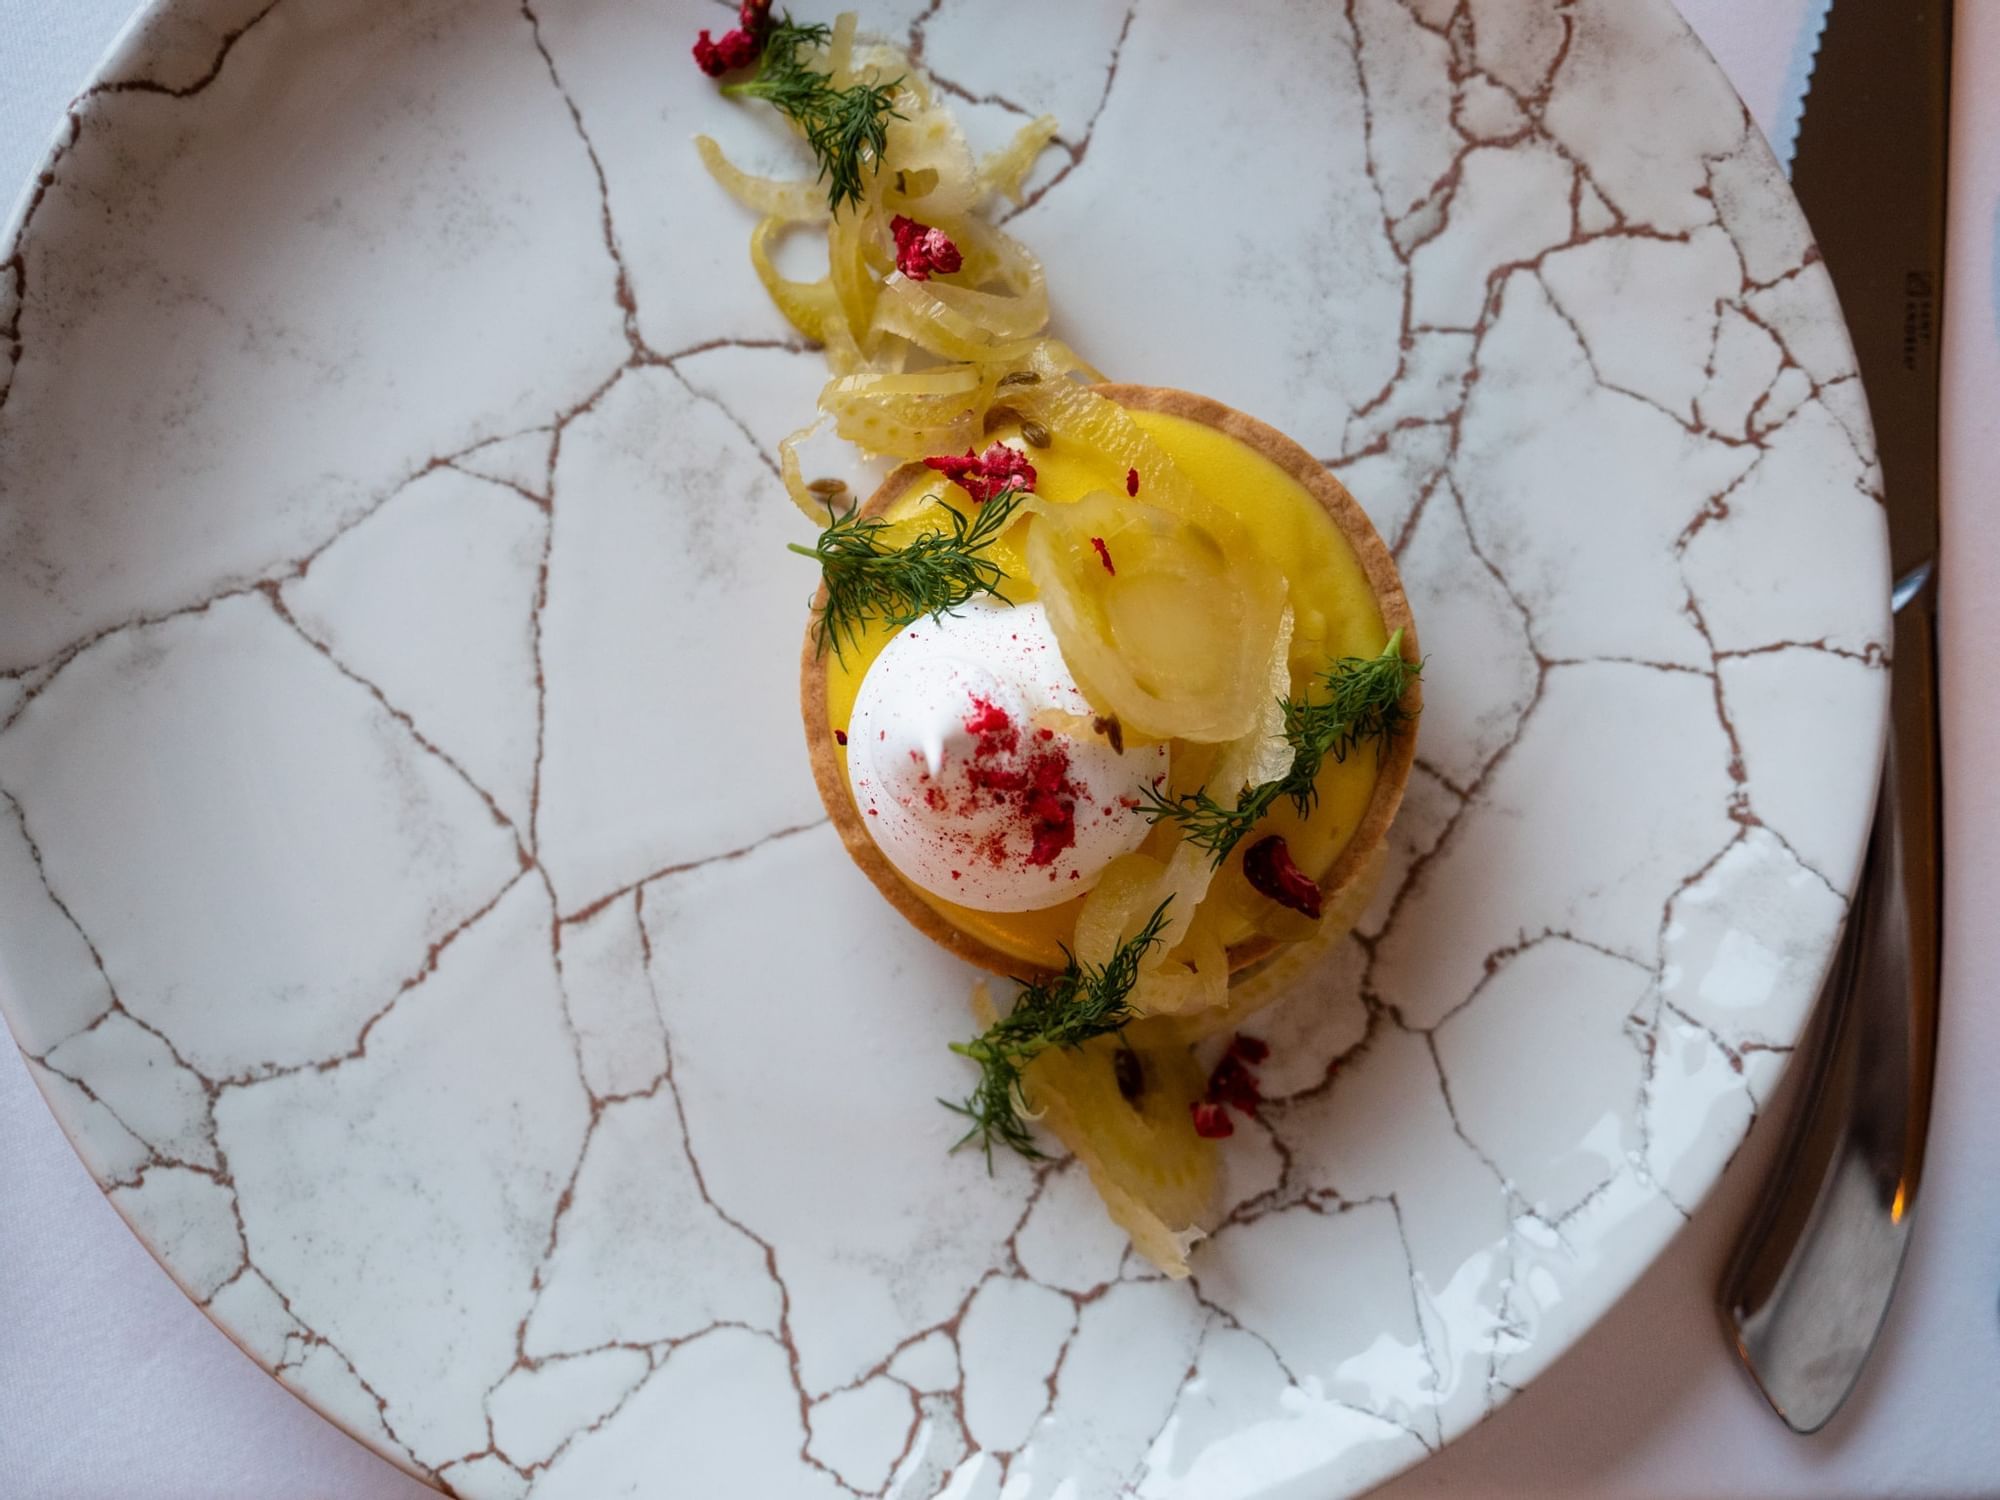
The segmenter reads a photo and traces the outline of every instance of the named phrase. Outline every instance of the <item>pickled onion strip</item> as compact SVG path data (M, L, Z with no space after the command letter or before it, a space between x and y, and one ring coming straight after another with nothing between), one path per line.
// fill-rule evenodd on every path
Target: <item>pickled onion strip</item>
M986 155L981 161L978 171L979 180L987 193L1001 193L1018 205L1022 200L1025 180L1041 153L1056 138L1060 124L1053 115L1042 115L1021 127L1008 145Z
M697 151L708 173L734 198L760 215L798 223L827 221L830 216L824 187L813 181L788 181L752 175L728 161L717 141L702 133L694 138Z

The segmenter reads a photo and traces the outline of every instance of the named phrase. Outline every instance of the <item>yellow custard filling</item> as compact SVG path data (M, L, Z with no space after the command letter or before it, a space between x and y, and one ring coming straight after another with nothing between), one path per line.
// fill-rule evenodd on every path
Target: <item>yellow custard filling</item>
M1141 409L1129 409L1130 417L1163 448L1195 486L1246 524L1288 582L1295 624L1290 649L1292 694L1305 697L1331 662L1342 657L1377 655L1387 643L1387 630L1365 571L1345 537L1315 497L1266 455L1202 422ZM1282 834L1299 869L1322 878L1353 835L1371 799L1377 772L1375 749L1365 748L1341 763L1328 759L1317 780L1319 799L1308 818L1282 799L1259 826L1259 833ZM910 889L956 927L999 951L1039 968L1061 968L1083 897L1036 912L991 912L955 905L911 884ZM1246 839L1218 873L1202 909L1212 911L1222 943L1231 947L1261 933L1295 938L1312 925L1253 890L1239 868ZM1058 436L1048 448L1031 450L1040 497L1064 503L1098 490L1124 490L1126 476L1104 454ZM877 624L866 635L825 658L829 729L844 733L862 677L893 632ZM1022 558L1025 517L987 553L1009 574L1005 597L1018 604L1036 597ZM914 485L886 514L892 522L914 514L932 494L963 503L964 495L939 479ZM1175 743L1175 785L1211 748ZM1163 852L1177 835L1160 827L1149 837L1147 852ZM836 737L835 756L846 785L846 751Z

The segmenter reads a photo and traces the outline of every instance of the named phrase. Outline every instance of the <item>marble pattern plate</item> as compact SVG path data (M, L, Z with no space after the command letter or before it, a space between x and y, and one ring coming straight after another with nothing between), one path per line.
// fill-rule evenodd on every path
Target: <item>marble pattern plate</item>
M912 41L982 142L1047 108L1065 127L1012 226L1045 256L1063 332L1114 376L1201 389L1268 418L1326 457L1396 545L1432 658L1421 758L1383 894L1354 937L1268 1020L1270 1109L1227 1146L1228 1217L1178 1284L1135 1264L1074 1168L948 1156L967 977L878 901L820 817L795 722L794 654L806 586L771 456L823 378L764 301L743 253L748 222L704 177L687 140L699 128L760 163L791 149L768 119L720 100L686 56L721 7L586 0L165 0L135 24L65 120L0 262L0 988L13 1033L80 1154L171 1275L252 1355L332 1419L414 1472L465 1496L1241 1497L1346 1496L1423 1457L1507 1400L1633 1281L1726 1166L1798 1035L1856 873L1885 697L1886 556L1869 422L1830 285L1764 142L1667 0L1385 0L1253 5L875 0L867 22Z

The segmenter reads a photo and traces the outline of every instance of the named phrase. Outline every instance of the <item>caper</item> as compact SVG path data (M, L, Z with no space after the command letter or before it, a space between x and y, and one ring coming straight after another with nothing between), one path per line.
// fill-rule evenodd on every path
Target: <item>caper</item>
M1137 1105L1145 1090L1145 1074L1142 1060L1132 1048L1121 1046L1113 1053L1113 1068L1115 1081L1122 1098L1129 1104Z

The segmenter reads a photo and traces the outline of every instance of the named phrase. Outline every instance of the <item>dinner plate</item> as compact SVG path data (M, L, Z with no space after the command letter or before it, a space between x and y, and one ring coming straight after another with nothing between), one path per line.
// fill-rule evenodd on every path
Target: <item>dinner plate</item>
M1224 1147L1227 1214L1176 1283L1131 1256L1074 1165L952 1155L969 975L882 904L822 818L797 724L796 657L811 569L782 550L805 531L775 479L775 440L809 416L824 368L769 308L746 260L747 218L703 175L688 138L705 129L753 164L798 159L765 110L724 100L687 55L722 6L601 0L166 0L141 16L63 123L0 270L0 985L34 1077L113 1203L192 1298L287 1386L400 1465L462 1495L1330 1500L1413 1464L1500 1406L1618 1298L1710 1190L1784 1067L1827 960L1859 862L1885 702L1886 554L1870 426L1832 290L1778 168L1721 74L1665 0L1350 0L1345 4L872 0L863 23L907 41L985 144L1046 109L1064 130L1008 225L1045 259L1061 332L1112 377L1201 390L1264 417L1325 457L1396 548L1429 654L1418 763L1381 895L1356 932L1254 1028L1272 1045L1265 1112Z

